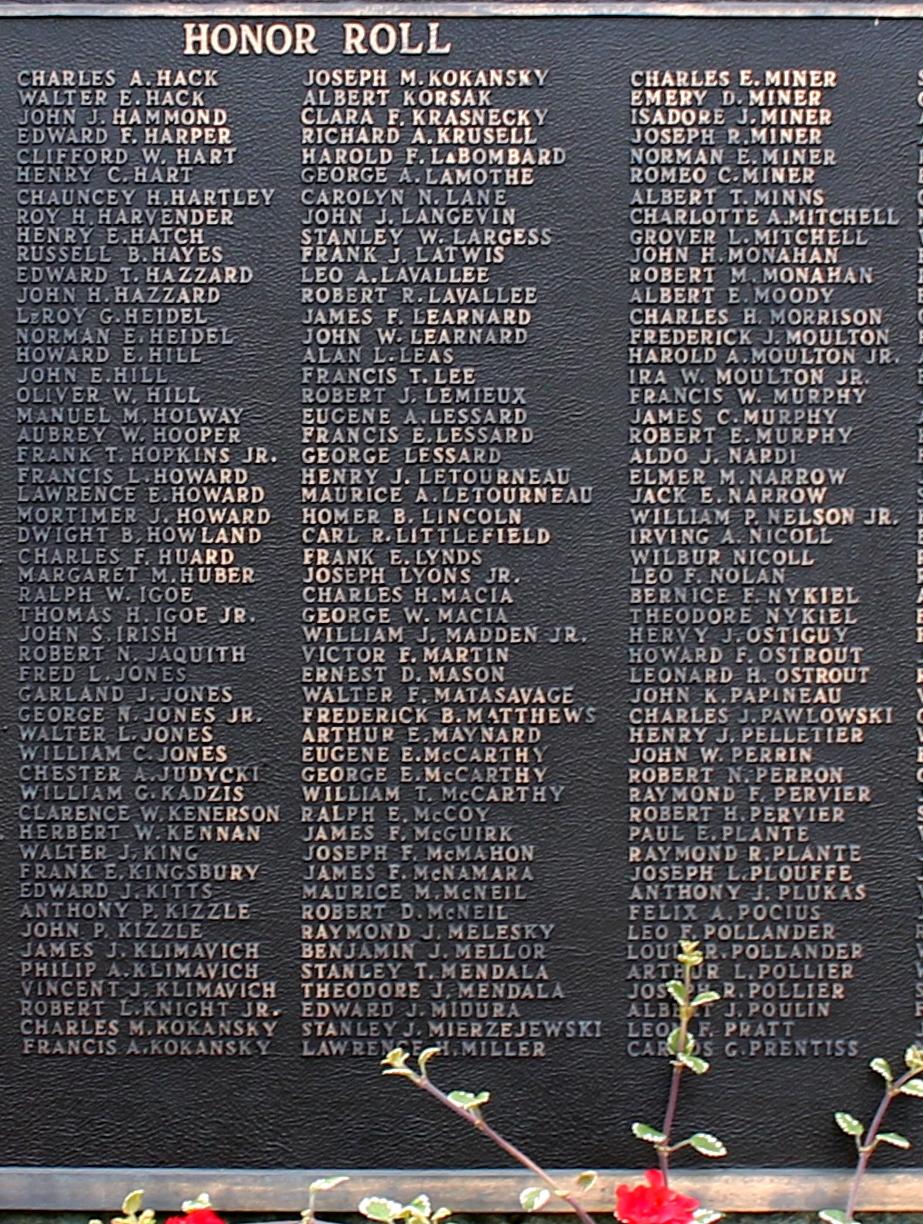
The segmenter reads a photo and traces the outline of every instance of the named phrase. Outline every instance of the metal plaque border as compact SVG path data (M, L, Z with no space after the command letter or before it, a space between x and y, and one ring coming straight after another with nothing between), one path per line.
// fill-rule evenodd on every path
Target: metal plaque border
M0 1211L112 1212L132 1188L144 1187L146 1207L174 1211L186 1197L205 1188L224 1212L299 1213L307 1203L307 1184L319 1176L341 1175L349 1182L325 1193L323 1208L330 1212L352 1212L362 1196L385 1193L406 1201L423 1191L465 1213L522 1213L519 1195L535 1178L514 1169L265 1169L0 1166ZM119 18L220 16L384 18L399 16L459 18L498 17L530 18L635 17L789 19L913 19L923 17L923 0L551 0L367 0L316 0L309 2L165 0L0 0L0 18L109 17ZM739 1168L673 1171L670 1183L681 1192L698 1194L708 1205L726 1212L815 1211L846 1199L853 1170ZM861 1211L923 1211L923 1168L868 1172L856 1206ZM584 1201L589 1211L610 1214L616 1184L638 1178L639 1170L604 1170ZM556 1183L573 1188L579 1170L554 1170ZM540 1210L545 1214L561 1214L565 1204L553 1199Z
M177 17L212 16L239 17L327 17L386 18L398 16L459 18L498 17L536 18L563 17L653 17L766 19L779 17L796 18L906 19L923 17L923 0L393 0L357 0L280 0L242 0L238 3L219 0L212 4L207 0L0 0L0 18L74 16L138 17L153 16Z
M384 1193L406 1202L423 1191L461 1213L523 1213L518 1196L535 1178L524 1171L497 1169L452 1170L440 1169L360 1169L320 1170L268 1169L0 1167L0 1210L112 1212L132 1188L144 1187L146 1208L175 1211L185 1198L206 1189L223 1212L299 1213L307 1203L307 1185L316 1177L336 1175L348 1177L348 1183L324 1193L323 1212L354 1212L358 1200L367 1195ZM814 1211L846 1200L853 1170L781 1169L722 1169L671 1171L671 1187L699 1196L710 1206L727 1212ZM867 1173L856 1207L861 1211L923 1211L923 1170L897 1169ZM604 1170L593 1190L582 1198L590 1212L611 1214L616 1184L638 1179L639 1170ZM552 1171L558 1185L575 1187L576 1170ZM562 1214L566 1206L553 1199L541 1209L543 1214Z

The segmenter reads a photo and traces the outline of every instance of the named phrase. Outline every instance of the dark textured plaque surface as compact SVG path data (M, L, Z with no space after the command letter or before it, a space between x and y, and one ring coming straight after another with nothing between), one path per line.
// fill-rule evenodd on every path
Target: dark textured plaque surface
M726 1139L734 1166L840 1165L847 1154L829 1112L874 1103L862 1066L873 1053L897 1054L921 1032L918 795L917 309L920 26L911 20L445 19L407 29L408 53L342 55L344 21L311 18L318 54L183 55L184 18L5 19L3 26L5 425L2 432L4 800L2 1060L5 1160L20 1165L491 1167L494 1153L375 1069L392 1044L445 1045L445 1085L493 1090L492 1117L557 1167L640 1163L627 1123L663 1108L665 1015L655 988L679 936L702 937L728 996L704 1037L714 1074L688 1086L683 1115ZM267 38L311 40L290 16ZM219 51L242 23L217 17ZM374 90L341 101L307 90Z

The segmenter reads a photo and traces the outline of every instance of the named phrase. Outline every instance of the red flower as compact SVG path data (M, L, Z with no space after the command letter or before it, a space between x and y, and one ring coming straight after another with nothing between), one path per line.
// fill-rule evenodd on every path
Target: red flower
M183 1215L169 1217L163 1224L225 1224L221 1217L210 1208L203 1207L192 1210Z
M699 1201L670 1190L665 1183L662 1173L658 1170L649 1170L644 1174L648 1184L631 1187L623 1184L616 1187L616 1200L615 1217L624 1224L692 1224L694 1212L699 1206Z

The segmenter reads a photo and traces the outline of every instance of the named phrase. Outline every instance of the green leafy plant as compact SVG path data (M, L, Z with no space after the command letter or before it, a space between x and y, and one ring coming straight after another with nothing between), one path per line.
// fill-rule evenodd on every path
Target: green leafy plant
M164 1224L226 1224L215 1212L208 1194L202 1192L194 1199L184 1201L182 1205L182 1215L169 1217ZM121 1208L122 1215L111 1218L110 1224L154 1224L155 1212L151 1209L142 1209L144 1191L140 1189L130 1192L123 1201ZM102 1220L92 1219L88 1224L102 1224Z
M709 1063L699 1054L693 1026L702 1009L721 1000L721 993L711 989L697 991L694 980L705 960L698 941L682 940L676 957L681 977L669 979L664 988L675 1006L677 1022L666 1039L666 1051L670 1057L672 1070L665 1112L660 1127L637 1121L630 1128L636 1138L653 1146L656 1153L663 1186L669 1187L670 1159L673 1154L687 1148L709 1158L723 1157L727 1154L725 1144L710 1132L698 1131L679 1141L673 1140L673 1130L678 1109L681 1084L684 1071L703 1076L709 1069ZM709 1224L721 1218L720 1213L701 1208L693 1214L697 1224Z
M409 1063L410 1054L398 1046L382 1060L383 1074L401 1077L427 1093L450 1111L477 1130L537 1177L539 1184L526 1187L520 1195L520 1205L528 1212L538 1211L554 1196L567 1203L573 1210L582 1224L593 1224L592 1218L577 1196L590 1190L598 1178L594 1171L585 1171L576 1180L576 1188L571 1190L560 1186L544 1169L487 1123L481 1110L490 1100L490 1093L485 1091L474 1093L464 1090L454 1090L447 1093L438 1088L429 1077L428 1063L442 1051L436 1046L422 1051L416 1060L417 1071ZM387 1216L376 1216L383 1224L391 1224ZM368 1201L389 1203L389 1200L363 1200ZM395 1215L391 1219L406 1218ZM417 1219L411 1224L421 1224Z
M329 1176L316 1179L309 1184L308 1191L309 1195L307 1208L300 1213L303 1224L316 1224L315 1208L317 1193L331 1190L342 1184L348 1182L349 1178L345 1176Z
M358 1205L359 1212L377 1224L394 1224L402 1219L410 1224L438 1224L452 1214L450 1209L444 1206L433 1211L430 1199L425 1194L421 1194L405 1205L383 1197L369 1197L362 1199Z
M826 1208L819 1213L820 1219L827 1224L855 1224L855 1210L862 1181L872 1156L882 1144L907 1151L911 1146L910 1141L901 1133L881 1130L891 1103L900 1096L923 1097L923 1047L912 1045L905 1052L904 1059L906 1070L897 1077L886 1059L880 1057L872 1058L869 1068L884 1080L884 1089L877 1109L867 1129L851 1114L840 1111L834 1112L834 1120L839 1129L854 1140L857 1153L857 1159L845 1209Z
M142 1210L144 1191L140 1189L131 1192L125 1197L121 1205L121 1215L112 1217L110 1224L153 1224L155 1217L154 1211L150 1209ZM102 1224L101 1220L93 1219L88 1224Z

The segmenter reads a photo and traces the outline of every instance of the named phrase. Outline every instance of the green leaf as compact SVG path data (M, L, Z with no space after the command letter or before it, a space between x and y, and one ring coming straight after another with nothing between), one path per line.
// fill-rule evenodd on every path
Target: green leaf
M425 1070L428 1062L436 1056L442 1053L441 1047L428 1047L422 1051L417 1060L421 1073L425 1074Z
M923 1071L923 1046L913 1044L905 1050L905 1063L908 1069L912 1071Z
M836 1123L841 1130L848 1135L858 1137L863 1134L863 1127L861 1123L851 1115L845 1112L836 1112L834 1116Z
M819 1218L827 1224L847 1224L845 1210L832 1209L824 1209L819 1212Z
M212 1208L212 1204L208 1193L203 1192L195 1199L186 1201L182 1203L182 1211L186 1214L199 1210Z
M701 992L694 997L692 1001L692 1005L697 1007L715 1002L720 1001L722 997L720 993L711 990Z
M452 1210L446 1207L441 1207L435 1211L430 1218L432 1224L440 1224L441 1221L447 1218L452 1214Z
M923 1097L923 1079L914 1078L902 1085L900 1092L904 1094L916 1097Z
M706 1208L700 1208L693 1212L693 1218L694 1224L715 1224L715 1222L723 1218L722 1213Z
M671 1031L666 1040L667 1049L669 1053L675 1056L679 1053L680 1047L681 1030L678 1026Z
M412 1199L408 1206L414 1211L428 1217L432 1210L432 1206L431 1201L427 1195L422 1194Z
M685 985L680 981L675 979L666 983L666 990L677 1003L681 1005L686 1005L688 996Z
M700 949L700 941L680 940L680 952L676 959L681 965L693 967L694 968L700 966L704 960L704 955Z
M911 1147L911 1143L906 1137L899 1133L895 1132L882 1132L877 1137L878 1141L883 1142L901 1149L907 1150Z
M677 1061L698 1076L704 1074L709 1070L709 1063L700 1057L692 1054L682 1053L677 1056Z
M412 1079L416 1078L410 1068L406 1065L409 1054L399 1046L390 1051L380 1063L385 1069L381 1074L401 1076Z
M639 1122L634 1122L631 1127L632 1132L635 1137L643 1141L655 1144L661 1143L665 1141L665 1135L659 1130L647 1124Z
M350 1180L347 1176L331 1176L317 1179L309 1185L309 1191L314 1192L330 1190Z
M592 1188L596 1183L598 1179L598 1173L590 1169L579 1174L576 1180L577 1188L579 1192L586 1192Z
M372 1220L381 1221L385 1224L391 1224L403 1210L400 1203L380 1197L368 1197L361 1200L358 1205L359 1212Z
M543 1187L533 1186L525 1189L520 1193L519 1200L522 1207L525 1211L530 1212L538 1211L543 1206L547 1203L550 1197L550 1193L548 1189Z
M869 1064L870 1068L885 1079L889 1085L893 1080L893 1073L889 1063L885 1058L873 1058Z
M710 1157L722 1157L727 1155L726 1147L716 1136L705 1132L698 1132L690 1137L688 1142L699 1154Z
M144 1191L140 1189L132 1192L123 1200L121 1210L124 1215L134 1215L141 1207L143 1200Z
M490 1092L481 1092L476 1095L466 1091L459 1090L448 1093L448 1098L452 1103L461 1107L467 1110L474 1110L487 1103L490 1099Z

